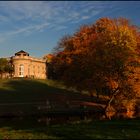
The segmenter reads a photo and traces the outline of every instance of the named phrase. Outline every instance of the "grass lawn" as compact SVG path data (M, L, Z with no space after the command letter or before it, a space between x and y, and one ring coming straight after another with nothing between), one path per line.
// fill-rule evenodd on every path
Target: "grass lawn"
M55 81L49 80L44 80L26 79L1 79L0 82L0 115L3 114L7 114L10 112L12 112L14 114L19 114L19 112L24 112L24 114L28 114L38 113L39 110L37 109L46 106L47 99L50 102L52 110L60 109L67 109L67 102L71 102L70 104L72 105L72 102L78 102L78 101L83 102L91 101L91 97L89 95L67 90L63 85Z
M14 120L10 119L8 120L4 120L0 119L0 139L88 139L93 138L93 139L97 138L104 139L123 139L127 138L133 139L135 138L140 139L140 120L136 119L118 120L101 120L89 122L84 121L80 122L79 121L67 124L55 124L47 125L44 123L38 123L37 120L32 119L28 120L24 119L24 121L18 120ZM52 102L55 108L63 107L66 108L66 101L91 101L91 98L86 94L82 94L66 90L60 83L60 85L56 82L49 80L42 80L20 79L5 79L0 81L0 114L7 112L17 112L23 110L27 113L36 112L38 105L46 103L46 99ZM40 104L33 104L37 102L40 102Z
M112 120L111 121L107 120L98 121L86 122L66 124L44 126L46 125L39 126L32 123L32 125L26 123L20 124L16 122L11 123L7 122L7 125L2 123L0 125L0 139L140 139L140 132L139 134L140 126L140 120Z
M0 82L0 113L3 112L12 112L17 111L15 112L20 112L21 109L31 113L31 112L35 112L35 111L39 105L43 106L46 102L48 100L51 102L52 106L58 107L65 107L67 101L78 100L87 100L91 99L86 95L81 95L77 93L63 89L62 85L60 85L57 83L50 80L42 80L22 79L1 79Z
M85 95L81 95L78 93L66 90L67 89L63 89L64 87L53 81L49 80L40 80L22 79L1 79L0 82L0 103L12 103L17 102L15 103L22 102L27 102L40 101L44 101L48 100L55 101L57 102L58 100L61 102L63 102L67 100L86 100L86 96L88 100L89 98L89 96Z

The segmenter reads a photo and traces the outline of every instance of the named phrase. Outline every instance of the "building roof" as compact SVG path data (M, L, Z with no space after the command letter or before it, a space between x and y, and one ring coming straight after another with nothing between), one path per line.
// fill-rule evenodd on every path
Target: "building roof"
M29 53L26 52L22 50L16 53L15 54L15 55L23 53L23 54L27 54L29 57Z

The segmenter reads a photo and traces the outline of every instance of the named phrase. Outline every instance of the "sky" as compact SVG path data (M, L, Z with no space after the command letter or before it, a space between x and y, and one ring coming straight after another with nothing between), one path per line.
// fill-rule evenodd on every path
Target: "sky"
M0 57L8 57L12 56L17 52L21 50L27 51L31 56L38 57L42 57L47 54L52 53L58 42L64 35L72 35L77 29L82 25L88 24L87 25L95 23L99 18L106 17L114 18L123 17L128 18L134 25L140 26L140 1L0 1Z

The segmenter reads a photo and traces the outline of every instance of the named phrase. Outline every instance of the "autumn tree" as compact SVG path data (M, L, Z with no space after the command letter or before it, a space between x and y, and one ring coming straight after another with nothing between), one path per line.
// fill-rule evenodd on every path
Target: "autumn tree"
M87 90L92 95L93 92L96 91L97 95L104 93L110 97L110 99L106 107L107 108L113 102L117 103L116 104L125 99L129 100L135 97L136 93L133 87L135 86L134 74L136 74L135 70L138 66L139 62L139 52L138 50L140 38L139 37L139 32L138 28L130 23L127 19L121 18L116 19L104 18L100 18L95 24L82 26L77 32L71 36L67 36L62 38L59 43L57 48L61 50L56 54L53 60L55 69L58 75L59 79L63 81L68 86L72 86L79 90Z
M98 33L98 39L94 42L96 42L96 52L95 56L97 64L101 63L101 65L99 69L103 72L103 77L105 77L107 81L105 84L108 84L111 96L110 100L108 104L109 106L111 102L112 102L114 98L118 98L120 99L115 101L118 101L123 100L127 98L129 100L135 97L135 92L133 87L135 84L134 75L134 71L136 68L135 64L138 63L139 55L137 52L138 44L137 39L138 35L137 28L129 23L129 21L125 19L120 18L120 19L111 20L107 18L100 20L96 22L96 29ZM97 55L100 54L102 55Z
M2 79L4 73L8 73L11 74L13 72L13 68L11 62L10 64L10 60L9 62L6 58L0 58L0 74Z

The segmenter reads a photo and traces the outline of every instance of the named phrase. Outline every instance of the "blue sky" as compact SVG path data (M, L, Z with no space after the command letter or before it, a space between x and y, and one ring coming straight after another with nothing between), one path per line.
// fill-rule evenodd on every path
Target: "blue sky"
M97 20L102 17L110 17L112 18L123 17L127 18L131 20L134 25L140 26L140 1L8 1L0 1L0 57L6 57L14 55L14 53L20 50L24 50L30 53L31 56L41 57L46 54L51 53L53 49L57 44L57 43L61 37L67 34L72 34L78 29L80 25L93 23Z

